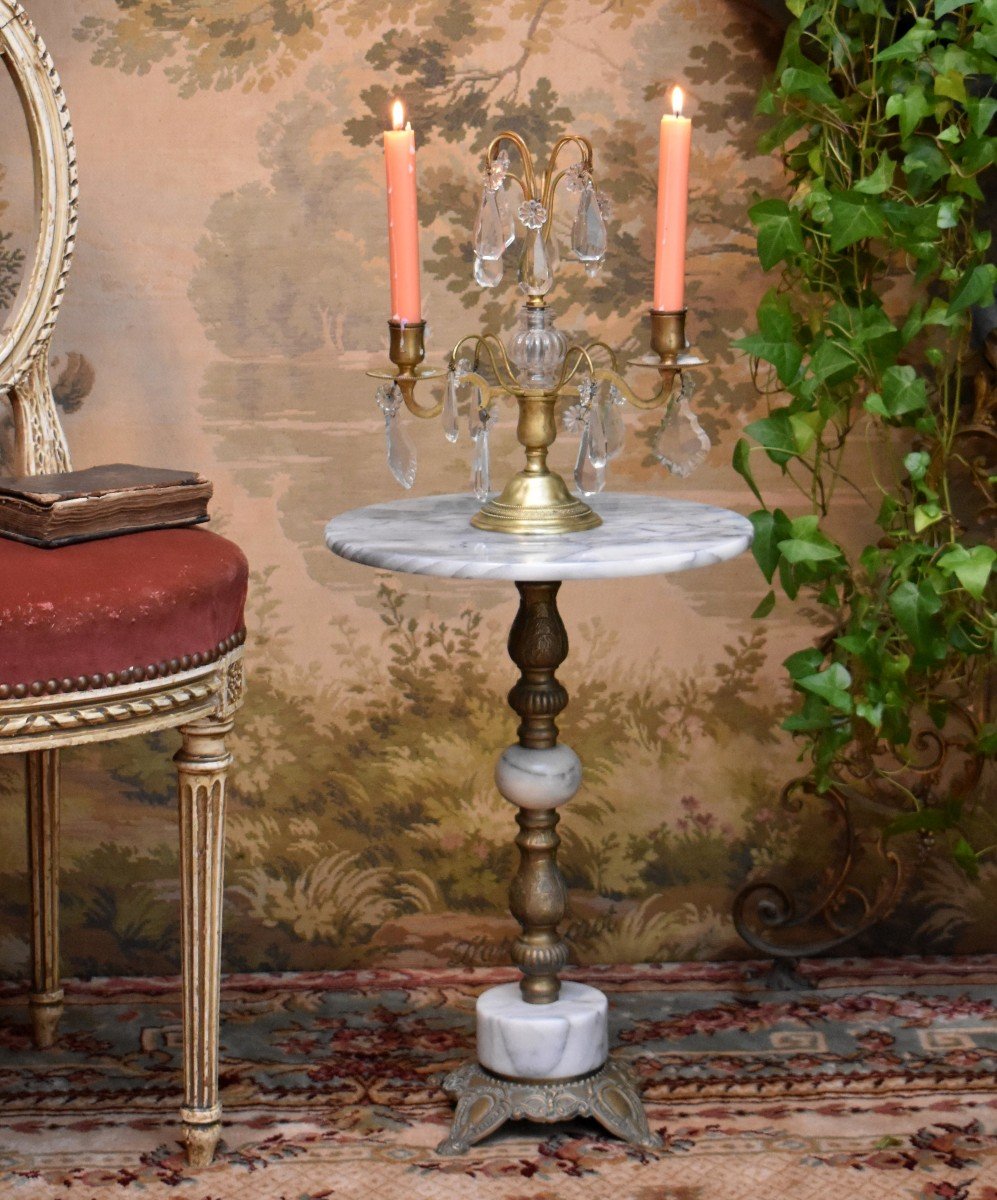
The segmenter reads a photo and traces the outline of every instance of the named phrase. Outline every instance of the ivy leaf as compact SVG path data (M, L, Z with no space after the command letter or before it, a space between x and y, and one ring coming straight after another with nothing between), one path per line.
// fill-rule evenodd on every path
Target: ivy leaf
M749 423L744 432L759 443L773 462L783 467L791 458L797 456L796 443L788 412L784 409L774 411L769 417Z
M789 530L789 520L781 510L774 511L762 510L753 513L749 516L754 532L752 552L767 582L771 583L780 559L778 543Z
M830 339L824 341L818 346L811 359L809 369L814 379L823 383L831 381L840 382L857 372L858 366L854 357L841 342Z
M852 699L848 690L852 681L851 673L840 663L831 663L826 670L794 679L797 686L819 697L832 707L846 713L852 712Z
M986 96L968 105L971 116L971 125L974 133L981 137L986 135L997 108L997 98Z
M969 878L976 879L979 875L979 863L977 854L969 843L963 836L956 841L952 851L955 860Z
M968 549L960 544L954 547L939 558L938 566L954 574L964 588L976 599L982 599L997 556L997 552L990 546L981 544Z
M823 661L823 656L817 648L807 648L791 655L784 660L783 665L791 677L795 681L812 674L817 671Z
M901 627L922 659L929 661L940 661L945 655L944 641L939 638L937 624L934 619L941 607L940 597L928 584L923 583L919 586L910 581L905 581L898 586L889 598L889 605Z
M899 834L918 831L942 831L951 828L958 818L957 814L947 808L926 807L916 811L902 814L887 825L884 831L884 837L888 839Z
M860 193L878 195L886 191L892 186L895 170L895 162L885 155L880 158L874 171L854 184L853 190Z
M935 19L939 19L957 9L966 5L971 0L935 0Z
M769 615L775 606L776 599L774 590L770 590L751 614L752 618L760 619Z
M778 548L785 559L791 563L812 562L829 560L841 557L841 549L826 539L816 540L805 540L797 538L784 539L778 543Z
M948 315L952 316L974 305L986 306L992 303L995 284L997 280L997 265L986 263L969 269L963 276L956 288L948 307Z
M870 393L864 403L865 410L890 420L899 420L912 413L924 411L927 406L926 381L917 375L915 368L909 365L891 367L884 371L880 393Z
M802 252L804 248L799 212L792 210L784 200L772 199L755 204L749 211L749 217L757 229L758 254L763 269L769 270L795 252Z
M839 251L862 240L882 236L885 231L885 222L882 210L874 199L853 191L832 193L829 203L831 215L830 228L832 250Z
M887 117L898 116L902 138L907 139L923 119L933 112L933 107L922 87L918 85L913 85L903 92L895 92L887 99L886 110Z
M934 82L934 88L936 96L943 96L954 100L964 105L967 99L964 75L960 72L953 69L936 76Z
M735 446L732 459L732 464L735 470L740 474L760 503L764 504L764 500L757 485L750 467L750 445L744 438L740 438Z
M736 341L735 346L760 359L773 365L782 384L790 384L797 376L803 355L803 349L796 340L792 312L786 300L771 291L762 301L757 311L759 331Z
M801 60L800 64L787 67L780 76L779 82L781 90L788 95L804 95L818 103L837 105L838 101L827 76L816 64L811 64Z
M914 62L937 37L934 24L929 18L919 17L912 28L900 39L877 53L874 62L884 62L905 59Z

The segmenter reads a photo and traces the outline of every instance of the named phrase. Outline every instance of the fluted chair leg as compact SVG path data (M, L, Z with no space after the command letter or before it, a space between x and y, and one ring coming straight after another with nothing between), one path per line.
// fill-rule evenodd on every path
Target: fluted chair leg
M59 938L60 763L58 750L32 751L26 755L26 788L28 851L31 892L31 988L29 999L34 1041L37 1047L42 1048L53 1045L63 1008L64 993L60 985Z
M224 740L232 727L232 720L208 718L180 728L183 744L177 755L180 833L184 1104L180 1112L188 1162L193 1166L209 1166L220 1135L221 1109L218 1096L218 1055L220 955L222 907L225 791L230 757Z

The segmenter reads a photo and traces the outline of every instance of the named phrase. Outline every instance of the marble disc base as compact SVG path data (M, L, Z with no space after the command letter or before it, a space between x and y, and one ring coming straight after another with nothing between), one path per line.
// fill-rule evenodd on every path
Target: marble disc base
M512 983L490 988L479 997L476 1006L478 1059L481 1065L495 1074L520 1081L551 1081L577 1078L601 1068L608 1056L608 1004L606 996L595 988L572 982L562 982L559 1000L549 1004L531 1004L523 1000L518 983Z

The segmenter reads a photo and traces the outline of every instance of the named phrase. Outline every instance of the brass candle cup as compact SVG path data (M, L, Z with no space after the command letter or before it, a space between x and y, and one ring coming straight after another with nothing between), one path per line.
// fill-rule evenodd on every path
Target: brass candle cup
M415 383L419 377L417 369L425 357L425 321L406 323L389 319L389 359L398 368L394 379L401 392L406 405L410 407L414 402Z
M651 309L649 315L651 329L650 344L660 363L659 370L664 382L671 382L680 366L680 360L687 348L686 333L687 308L673 311Z

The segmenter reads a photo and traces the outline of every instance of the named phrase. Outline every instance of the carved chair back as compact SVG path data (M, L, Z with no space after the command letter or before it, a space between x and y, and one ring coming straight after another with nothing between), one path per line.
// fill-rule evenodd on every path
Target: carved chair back
M0 0L0 56L20 97L32 145L38 225L33 261L23 300L5 332L0 335L0 397L9 396L13 410L15 437L15 461L4 468L22 476L70 469L69 452L53 398L48 367L49 344L63 295L75 241L78 215L78 188L74 137L60 80L47 50L18 0Z

